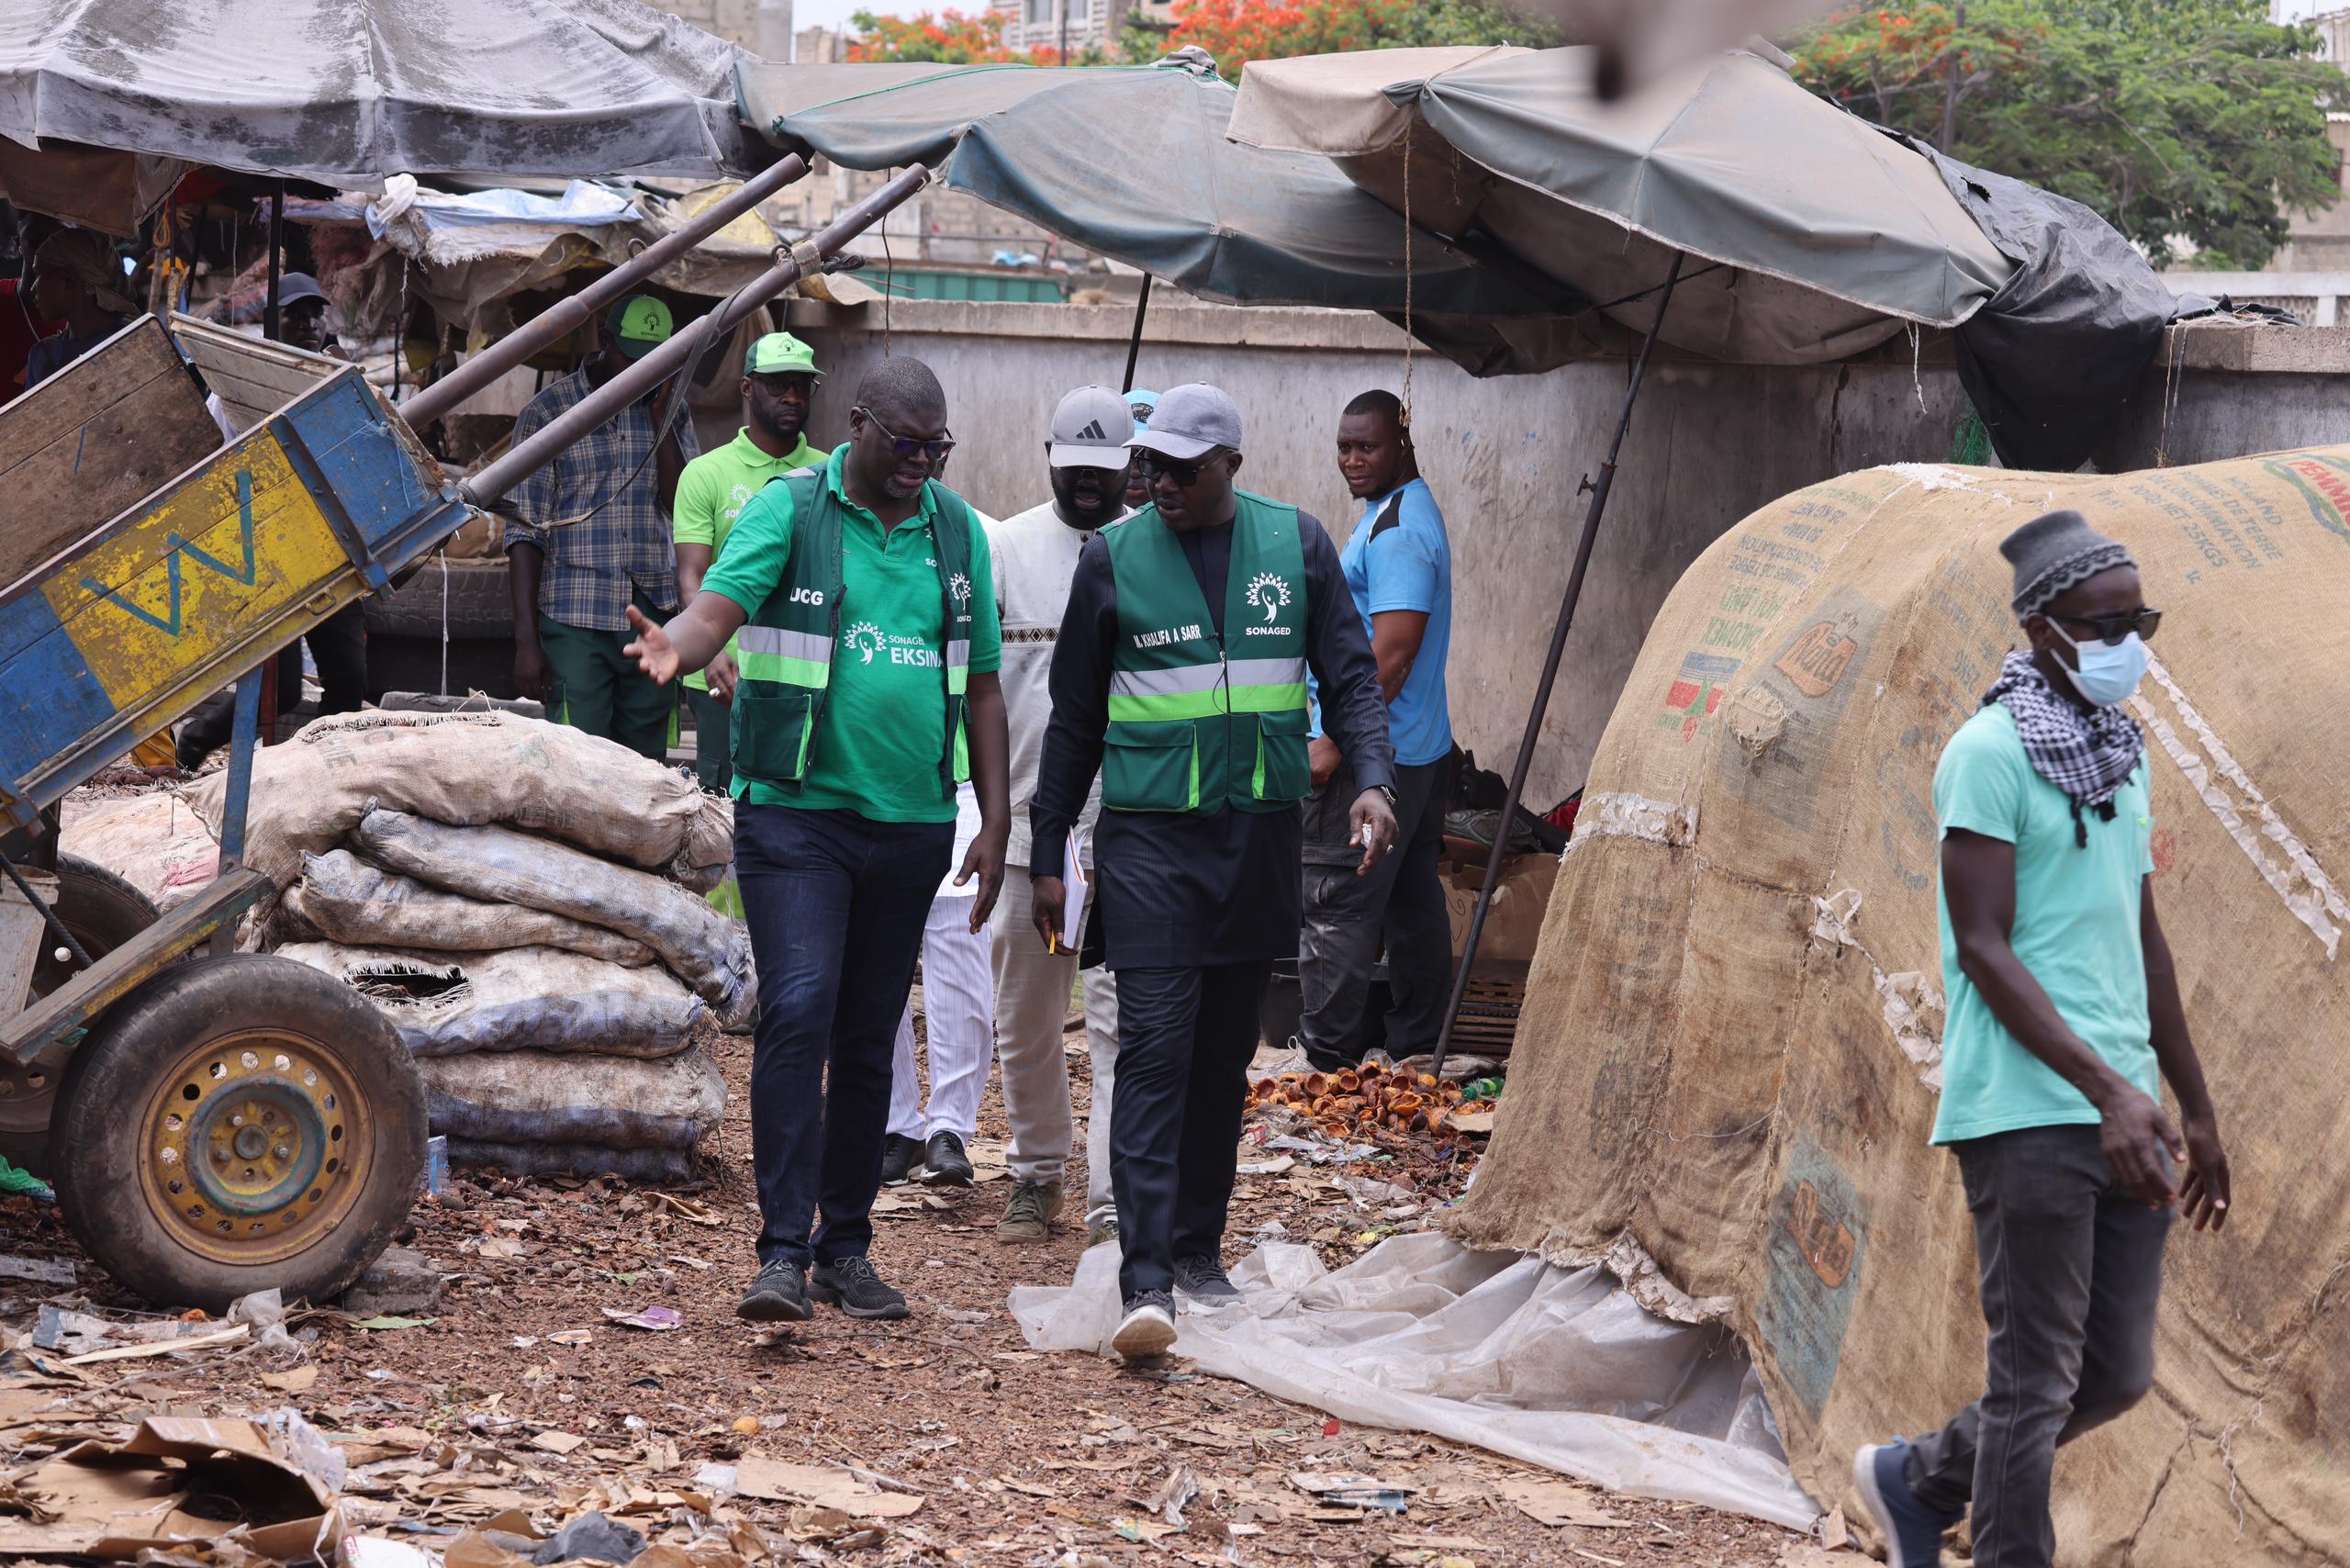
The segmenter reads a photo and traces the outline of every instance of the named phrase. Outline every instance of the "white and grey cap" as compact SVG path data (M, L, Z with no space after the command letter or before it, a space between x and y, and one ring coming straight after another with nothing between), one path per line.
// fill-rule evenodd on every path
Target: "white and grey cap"
M1104 386L1088 386L1069 393L1058 405L1052 420L1048 461L1052 467L1124 468L1130 460L1127 442L1134 431L1134 421L1125 398Z
M1177 386L1162 393L1150 413L1148 427L1136 431L1127 444L1135 449L1154 452L1179 462L1192 461L1219 447L1237 452L1242 446L1242 424L1239 410L1230 396L1214 386L1196 383Z
M2094 531L2077 510L2065 510L2042 515L2014 531L2002 541L1998 548L2014 567L2013 610L2020 620L2042 611L2049 602L2092 577L2114 567L2137 565L2126 546Z

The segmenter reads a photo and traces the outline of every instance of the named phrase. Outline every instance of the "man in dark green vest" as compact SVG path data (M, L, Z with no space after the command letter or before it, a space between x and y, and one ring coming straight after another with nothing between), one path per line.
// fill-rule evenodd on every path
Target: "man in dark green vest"
M886 360L860 383L846 442L821 468L773 479L745 506L694 600L665 628L634 612L629 655L657 683L705 666L735 637L739 675L730 715L736 868L757 967L759 1001L751 1087L755 1170L761 1205L760 1271L737 1312L754 1322L795 1322L811 1316L811 1294L858 1318L903 1318L907 1304L867 1261L891 1087L892 1049L932 901L950 867L959 779L972 779L983 823L956 879L977 882L970 928L983 932L1001 884L1009 830L1007 726L998 675L1002 642L987 539L971 508L934 478L953 447L943 389L926 365L903 356Z
M1324 722L1357 771L1351 823L1368 872L1394 842L1392 743L1375 662L1326 532L1299 510L1235 487L1242 438L1239 410L1222 390L1196 383L1166 392L1133 441L1153 504L1089 541L1080 557L1051 668L1052 710L1031 815L1034 902L1039 940L1060 941L1065 846L1098 769L1102 793L1091 890L1120 999L1119 1072L1110 1135L1112 1182L1121 1231L1123 1316L1112 1346L1127 1358L1162 1353L1175 1339L1174 1294L1210 1305L1237 1297L1219 1256L1259 1014L1274 961L1296 955L1302 903L1300 801L1309 793L1307 674L1318 681Z

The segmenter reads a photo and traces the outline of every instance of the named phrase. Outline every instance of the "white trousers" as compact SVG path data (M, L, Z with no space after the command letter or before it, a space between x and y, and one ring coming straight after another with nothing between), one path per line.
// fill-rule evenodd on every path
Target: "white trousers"
M975 1131L994 1047L989 931L970 932L973 893L935 897L927 918L923 947L922 972L930 1075L929 1103L923 1107L916 1068L911 1002L901 1018L896 1039L888 1132L924 1141L940 1132L953 1132L968 1145Z
M993 916L992 957L1004 1098L1012 1136L1007 1163L1015 1180L1062 1181L1074 1143L1074 1126L1062 1028L1073 989L1080 977L1078 954L1050 954L1034 929L1029 868L1011 866ZM1087 1136L1088 1179L1085 1208L1088 1224L1107 1224L1116 1216L1110 1179L1109 1134L1118 1040L1115 982L1108 970L1096 968L1082 974L1092 1092Z

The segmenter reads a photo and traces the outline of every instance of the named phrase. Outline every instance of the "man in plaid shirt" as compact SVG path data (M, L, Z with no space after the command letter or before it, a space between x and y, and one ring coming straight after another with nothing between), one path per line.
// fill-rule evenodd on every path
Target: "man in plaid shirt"
M543 698L553 717L658 760L666 758L674 693L636 678L633 662L621 656L632 602L649 616L667 617L679 608L670 515L683 465L699 452L688 419L681 411L655 450L655 395L650 394L576 442L518 487L511 499L522 521L506 529L515 616L515 683L521 696ZM616 304L604 319L604 349L595 359L539 392L518 419L512 440L519 444L671 335L672 316L664 302L636 295Z

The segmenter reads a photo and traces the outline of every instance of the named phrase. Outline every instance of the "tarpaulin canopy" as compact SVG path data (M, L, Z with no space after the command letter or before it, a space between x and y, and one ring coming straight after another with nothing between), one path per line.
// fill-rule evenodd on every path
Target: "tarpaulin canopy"
M388 174L444 173L599 176L644 172L699 177L750 172L733 89L736 47L632 0L37 0L0 5L0 135L29 149L61 141L349 188L377 188Z
M1318 157L1265 151L1229 141L1225 133L1237 95L1194 53L1157 66L1123 68L931 67L893 65L799 67L745 64L740 77L745 118L780 145L862 170L945 162L944 184L1203 297L1231 303L1327 306L1400 313L1409 301L1423 315L1508 318L1551 314L1581 305L1571 289L1409 226Z
M1659 335L1664 342L1724 359L1794 364L1836 360L1881 342L1908 324L1954 328L1986 302L2015 269L1945 187L1929 161L1800 87L1774 66L1746 53L1729 54L1606 105L1593 90L1591 50L1409 49L1253 62L1246 70L1230 134L1257 147L1318 152L1416 224L1455 237L1483 231L1524 261L1577 287L1628 327L1645 330L1672 253L1691 257Z

